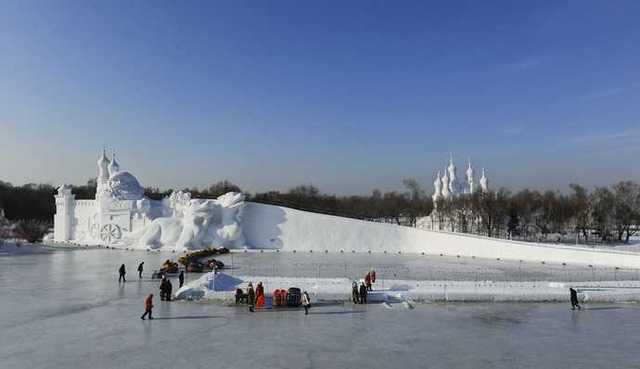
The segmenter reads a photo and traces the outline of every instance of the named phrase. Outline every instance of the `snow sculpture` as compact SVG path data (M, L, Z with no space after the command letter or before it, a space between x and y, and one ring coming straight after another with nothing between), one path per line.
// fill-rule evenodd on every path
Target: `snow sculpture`
M441 194L444 199L448 199L451 193L450 194L449 179L448 170L445 168L444 174L441 179L442 183Z
M432 198L435 201L440 198L447 199L451 197L455 197L461 194L473 194L476 190L477 183L475 179L474 171L471 164L471 160L469 159L467 171L465 171L466 183L462 184L457 181L456 167L453 161L453 155L451 154L449 163L445 170L443 175L440 180L441 185L435 185L438 181L437 179L434 183L434 192ZM480 180L480 188L483 192L487 192L489 180L485 175L484 168Z
M458 183L456 171L456 167L453 161L453 154L450 155L449 165L445 168L443 177L438 170L434 184L434 192L432 196L434 207L432 214L426 217L420 218L418 222L420 228L439 230L449 229L450 224L445 221L439 216L438 200L442 199L446 200L463 195L473 195L477 190L477 184L471 162L469 158L467 170L463 173L467 183ZM488 191L488 185L489 181L483 168L482 175L479 181L479 189L484 193Z
M437 176L434 182L434 188L435 190L432 199L434 203L435 204L441 197L442 184L441 175L440 171L437 171Z
M140 236L134 244L140 247L149 248L159 248L165 246L173 246L177 249L197 249L215 245L234 248L244 246L245 242L240 224L242 210L244 206L244 195L240 193L227 193L214 200L198 199L191 199L190 194L179 191L172 193L168 200L172 216L155 219L150 225L143 229Z
M449 183L447 184L449 193L453 196L457 195L458 191L458 185L457 180L456 167L453 162L453 156L451 153L449 165L447 169L449 176Z
M128 172L117 172L111 176L108 182L108 190L113 198L120 200L141 200L144 196L144 190L140 185L136 178Z
M468 194L472 194L475 192L474 173L473 169L471 165L471 161L469 158L468 167L466 171L466 178L468 186L467 191Z
M485 170L483 167L482 172L482 176L480 179L480 186L483 193L485 193L489 191L489 181L487 177L485 175Z
M56 213L54 219L54 240L60 242L72 241L81 243L152 248L169 247L177 250L224 246L230 248L245 247L245 240L241 225L242 214L245 196L240 193L227 193L214 200L204 199L192 199L189 192L176 191L161 201L151 200L145 197L143 188L131 173L121 170L115 159L115 153L110 161L103 150L101 157L97 160L98 174L95 200L76 200L69 185L60 185L56 199Z

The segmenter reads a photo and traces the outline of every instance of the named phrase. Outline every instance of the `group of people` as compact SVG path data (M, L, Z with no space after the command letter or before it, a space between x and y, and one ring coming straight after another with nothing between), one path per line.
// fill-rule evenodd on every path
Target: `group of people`
M252 282L248 282L247 293L245 294L241 288L236 289L235 300L236 304L240 304L242 302L246 299L247 304L250 312L255 312L256 306L261 307L265 305L266 298L263 284L259 281L254 290ZM306 290L301 295L301 303L305 311L305 315L308 315L309 310L311 307L310 298Z
M125 264L122 264L119 268L118 270L119 274L119 283L123 283L126 282L126 269ZM139 279L142 279L142 275L144 267L144 261L140 263L139 264L137 268Z
M171 301L172 291L173 286L172 285L171 281L165 276L163 276L161 282L159 289L160 289L160 297L161 301Z
M248 285L246 297L250 312L254 312L256 305L259 307L263 306L265 302L265 298L264 287L262 282L258 282L257 287L256 285L255 291L252 282L249 282ZM238 296L236 300L238 303ZM242 292L242 290L239 291Z
M376 274L375 270L372 270L366 274L364 279L359 286L357 281L352 282L352 299L353 303L358 304L367 304L368 292L373 291L372 286L376 280Z
M360 286L358 288L358 284L355 280L352 285L352 300L354 304L366 304L367 302L368 290L364 282L361 282Z
M173 286L169 278L163 274L160 286L160 297L162 301L171 301ZM153 300L154 296L153 294L149 294L145 299L145 312L141 317L144 321L147 316L152 319ZM119 278L119 283L123 283L126 282L126 267L124 263L118 268ZM183 288L185 277L184 272L182 269L178 276L179 284L179 288ZM142 279L144 268L144 261L139 263L137 268L139 279Z

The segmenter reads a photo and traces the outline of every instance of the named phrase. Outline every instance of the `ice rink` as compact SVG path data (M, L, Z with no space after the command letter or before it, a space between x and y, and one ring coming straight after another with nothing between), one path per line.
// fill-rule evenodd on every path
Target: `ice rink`
M610 368L633 368L640 362L640 309L634 304L594 304L579 312L571 312L566 304L442 304L418 305L412 310L397 306L336 304L314 308L308 317L299 310L250 312L245 309L203 302L155 302L154 321L140 321L144 297L151 292L158 295L158 282L147 279L139 280L134 270L138 261L145 260L147 278L153 268L169 255L109 250L74 250L49 254L0 257L0 365L3 369L84 367L89 368L361 368L540 368L551 367ZM439 278L449 275L472 279L484 271L508 279L520 276L552 279L554 273L545 271L547 266L523 267L517 262L495 262L430 256L421 261L410 255L372 255L357 262L349 255L249 254L222 257L232 271L245 274L250 269L264 274L269 270L278 275L357 274L375 264L384 279L399 273L409 273L414 278ZM117 284L117 269L123 262L129 267L128 282ZM591 270L577 268L570 273L587 278Z

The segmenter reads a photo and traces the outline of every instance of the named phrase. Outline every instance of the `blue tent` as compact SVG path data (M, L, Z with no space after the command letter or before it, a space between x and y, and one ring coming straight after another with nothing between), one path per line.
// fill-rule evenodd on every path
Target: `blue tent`
M216 273L218 274L211 273L208 280L209 283L208 288L215 291L235 291L238 285L244 282L244 281L226 274L224 273Z

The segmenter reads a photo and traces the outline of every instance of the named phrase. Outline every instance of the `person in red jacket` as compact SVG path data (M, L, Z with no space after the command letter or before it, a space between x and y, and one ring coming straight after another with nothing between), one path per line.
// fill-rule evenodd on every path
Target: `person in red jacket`
M141 317L142 320L145 320L145 316L147 316L148 315L150 320L154 319L153 318L152 316L153 300L153 294L150 294L145 300L145 311L143 315Z
M371 280L372 284L375 284L376 282L376 274L375 270L372 270L371 273Z
M366 274L365 279L365 283L367 291L371 291L372 289L371 278L371 274L370 272Z

